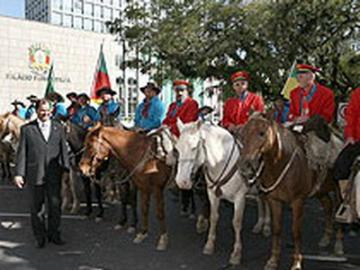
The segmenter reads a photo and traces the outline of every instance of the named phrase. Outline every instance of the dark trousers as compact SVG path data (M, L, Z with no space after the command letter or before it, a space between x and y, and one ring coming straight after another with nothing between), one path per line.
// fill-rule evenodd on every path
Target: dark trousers
M346 180L350 176L352 164L353 164L356 158L356 157L360 155L360 142L356 142L358 143L347 145L341 152L336 160L334 168L335 168L334 175L335 180Z
M61 198L60 194L61 186L61 182L57 183L51 183L40 185L33 185L29 186L30 198L30 204L31 222L33 233L35 237L38 241L42 239L47 237L52 239L60 237L61 209ZM48 218L47 227L46 224L45 218L46 208L45 203L47 200L47 206Z

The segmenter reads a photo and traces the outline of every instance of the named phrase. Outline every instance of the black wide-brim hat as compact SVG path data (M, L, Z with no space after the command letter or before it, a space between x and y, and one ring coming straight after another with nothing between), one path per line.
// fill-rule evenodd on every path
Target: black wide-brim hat
M23 102L16 100L15 100L10 104L16 106L16 105L20 105L25 108L25 104Z
M49 93L46 97L46 99L47 99L54 102L64 102L64 98L60 94L56 92L51 92L53 93Z
M69 99L73 98L71 97L77 98L78 97L77 93L73 92L68 92L70 93L66 94L66 97Z
M34 101L38 100L38 97L34 95L31 95L29 96L25 99L32 101L33 100Z
M90 97L85 93L82 93L78 95L77 96L78 101L80 98L83 98L87 100L88 101L90 101Z
M104 87L100 89L96 92L96 96L99 97L101 97L102 94L109 94L113 96L116 95L116 92L111 89L112 88L106 87Z
M150 82L148 83L144 86L140 88L140 91L144 93L145 89L150 89L156 92L157 96L161 91L161 89L154 83Z

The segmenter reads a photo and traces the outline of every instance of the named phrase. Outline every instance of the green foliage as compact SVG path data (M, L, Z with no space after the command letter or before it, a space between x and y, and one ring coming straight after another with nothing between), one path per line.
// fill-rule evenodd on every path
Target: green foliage
M142 71L148 73L160 83L164 80L182 77L192 79L214 77L226 82L233 71L245 69L252 74L251 89L261 91L266 95L274 95L280 91L287 77L287 73L294 60L313 64L322 68L320 80L333 89L340 95L345 95L348 90L357 86L359 79L359 54L350 51L350 42L359 39L360 17L360 5L358 0L321 0L303 1L297 0L255 1L245 4L239 0L218 1L210 0L179 1L167 0L154 0L146 7L136 2L127 7L122 20L116 20L108 25L111 31L126 40L129 47L138 51L144 57L126 62L127 65L139 65Z

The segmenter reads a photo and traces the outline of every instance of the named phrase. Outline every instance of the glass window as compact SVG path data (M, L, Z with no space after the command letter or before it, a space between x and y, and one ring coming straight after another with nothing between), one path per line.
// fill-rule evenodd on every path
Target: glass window
M61 25L62 23L62 15L58 13L52 13L52 23L56 24L57 25Z
M53 0L53 7L56 9L62 9L62 0Z
M78 29L82 29L83 25L82 27L82 18L78 17L74 17L74 27Z
M113 0L113 5L116 7L121 7L121 0Z
M109 5L113 4L112 3L112 1L110 0L103 0L103 3Z
M99 32L103 31L102 30L102 23L99 21L94 21L94 31Z
M104 16L102 17L106 20L111 21L112 19L112 10L109 8L105 8L104 6L103 13Z
M101 18L102 9L101 6L97 5L95 5L94 8L94 14L95 18Z
M83 5L81 0L74 0L74 12L78 14L82 13L82 7Z
M63 0L63 10L70 12L72 11L72 0Z
M93 4L87 3L85 3L84 6L84 14L90 16L94 15L93 14Z
M72 27L72 16L70 15L64 15L63 18L63 25L68 27Z
M84 29L87 30L93 30L93 21L90 19L84 19Z

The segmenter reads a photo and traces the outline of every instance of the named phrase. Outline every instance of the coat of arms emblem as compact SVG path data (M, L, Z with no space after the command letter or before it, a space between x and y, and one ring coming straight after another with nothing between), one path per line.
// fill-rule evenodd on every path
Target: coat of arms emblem
M29 47L29 66L33 72L43 75L44 74L49 70L50 66L51 59L50 54L50 50L45 46L41 44L36 44Z

